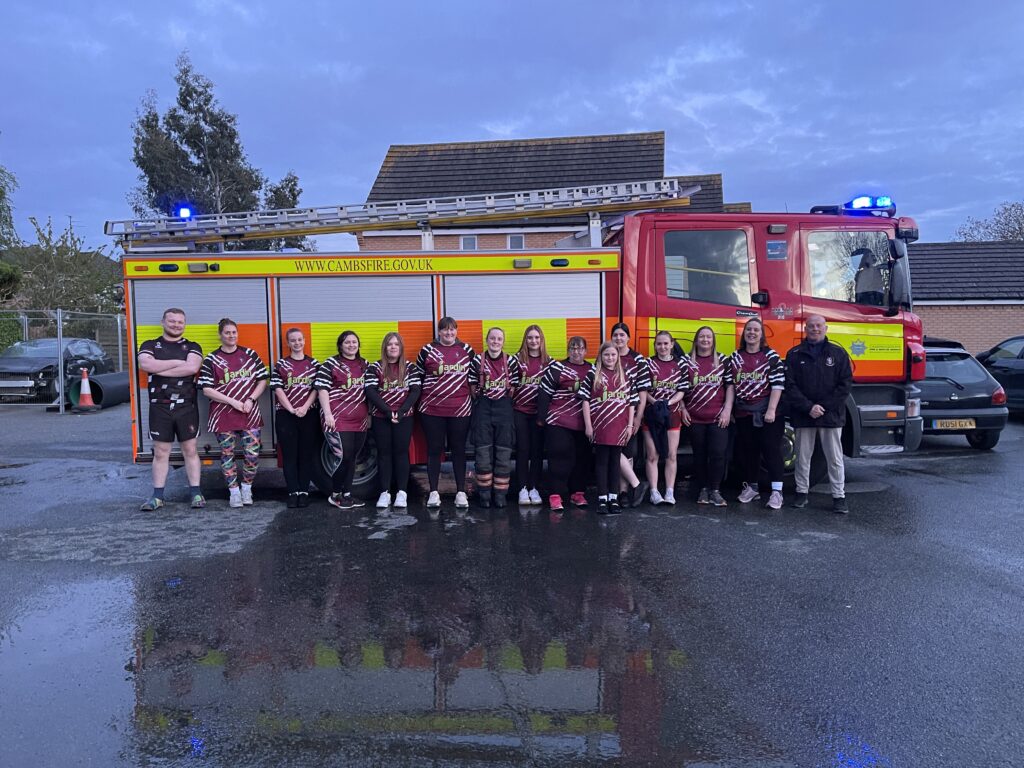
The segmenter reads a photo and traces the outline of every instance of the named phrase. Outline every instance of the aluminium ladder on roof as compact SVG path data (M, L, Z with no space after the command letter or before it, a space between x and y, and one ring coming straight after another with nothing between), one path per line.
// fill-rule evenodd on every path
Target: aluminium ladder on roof
M185 218L173 217L111 221L105 222L105 234L115 237L127 248L133 245L183 244L264 238L403 228L452 223L472 223L522 217L571 215L578 212L607 212L680 206L689 204L689 196L699 190L699 186L681 190L675 178L599 185L420 199L321 207L200 215Z

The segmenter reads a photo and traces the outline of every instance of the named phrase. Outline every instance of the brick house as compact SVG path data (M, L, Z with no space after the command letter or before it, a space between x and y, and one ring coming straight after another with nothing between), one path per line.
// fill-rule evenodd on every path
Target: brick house
M664 132L474 142L390 146L368 196L370 202L593 185L664 178ZM497 225L461 227L433 227L435 250L543 249L553 247L559 239L587 230L587 216L511 220ZM701 190L690 197L690 206L683 210L697 212L749 211L749 203L723 204L721 174L677 177L682 188L699 184ZM357 234L359 249L366 251L421 250L420 231L411 228L407 231L365 232Z
M982 352L1007 337L1024 333L1024 241L1003 242L972 242L916 243L910 245L909 250L915 311L922 319L926 335L960 341L972 353Z

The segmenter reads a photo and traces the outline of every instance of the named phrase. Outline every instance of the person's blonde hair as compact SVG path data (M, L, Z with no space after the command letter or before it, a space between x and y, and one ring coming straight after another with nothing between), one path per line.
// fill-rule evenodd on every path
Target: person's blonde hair
M599 348L595 362L595 376L594 391L595 393L604 388L604 380L602 374L603 369L605 368L603 360L603 352L608 349L612 349L616 351L615 380L618 389L626 385L626 375L622 363L621 357L615 344L610 341L605 341Z
M545 334L539 325L535 324L531 324L525 329L519 350L516 355L522 365L526 365L529 355L526 339L527 335L532 331L537 331L540 336L540 357L542 365L546 366L551 359L547 352Z

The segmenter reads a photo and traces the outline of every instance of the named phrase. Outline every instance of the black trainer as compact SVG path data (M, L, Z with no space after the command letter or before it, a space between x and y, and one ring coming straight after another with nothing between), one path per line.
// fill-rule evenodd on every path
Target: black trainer
M297 506L300 508L305 508L309 506L309 492L301 491L297 493Z
M620 514L622 511L622 506L617 498L613 499L610 499L608 503L608 514Z
M351 494L350 492L345 495L345 501L347 505L345 508L351 509L364 507L365 503L362 499Z
M298 506L298 492L293 492L288 494L287 501L287 508L292 509Z
M610 511L609 506L609 502L605 499L599 499L597 506L597 514L602 515L607 515Z
M834 497L832 508L834 513L839 514L849 514L849 509L845 497Z
M640 480L639 484L631 490L630 505L632 507L639 507L645 500L650 487L646 480Z
M792 507L801 509L806 508L809 504L809 493L800 493L798 492L795 497L792 503Z

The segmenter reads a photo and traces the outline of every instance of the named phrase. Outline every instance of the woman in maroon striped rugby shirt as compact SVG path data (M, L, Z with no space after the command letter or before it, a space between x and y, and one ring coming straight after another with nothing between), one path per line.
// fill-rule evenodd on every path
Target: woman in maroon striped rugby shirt
M505 507L511 472L511 458L515 436L512 399L522 377L518 359L504 352L503 347L505 335L503 329L495 327L488 330L486 338L486 350L474 359L474 377L477 382L473 419L474 423L475 471L478 504L483 507L490 507L491 501L498 508Z
M614 342L604 342L599 349L597 360L581 385L577 396L581 401L586 436L594 443L595 461L595 477L598 495L598 514L607 514L621 511L617 493L621 477L620 459L623 447L635 432L634 421L639 400L634 378L626 373L620 360L618 351Z
M398 332L388 332L382 341L381 358L367 369L365 380L365 391L370 404L373 435L376 443L382 491L376 505L379 510L389 507L392 501L391 491L393 478L395 482L394 508L407 508L407 489L410 470L409 449L414 422L413 411L420 394L420 375L415 365L405 360L404 341Z
M426 506L437 509L441 503L438 488L442 455L447 441L448 454L452 463L456 488L455 507L462 509L468 508L469 504L465 491L466 467L466 440L470 426L473 388L476 384L472 368L476 353L471 347L457 339L457 323L452 317L443 317L438 324L438 337L421 349L416 363L423 381L419 403L421 422L427 439L429 496Z
M305 354L305 335L297 328L289 328L285 335L290 354L276 363L270 376L270 387L275 397L275 426L278 444L281 449L283 468L288 494L287 508L307 507L311 463L318 458L315 454L318 420L314 410L317 397L313 384L318 364L315 359Z
M610 340L616 346L621 364L626 374L633 379L639 398L634 426L634 433L630 435L621 453L620 465L623 489L629 487L629 503L633 506L638 506L643 502L648 490L647 481L639 478L632 462L637 452L637 435L644 416L651 381L647 358L630 348L630 328L625 322L619 322L613 325Z
M782 494L784 470L782 447L784 420L778 417L777 410L785 385L785 366L779 355L766 344L762 320L751 317L745 324L740 348L731 356L735 386L736 447L746 481L738 498L741 503L748 503L760 498L758 482L762 457L767 467L771 490L767 505L769 509L780 510L784 501Z
M330 357L319 365L314 385L318 392L324 435L333 453L341 460L332 477L332 493L328 500L331 505L346 510L364 506L362 500L352 494L352 490L357 458L365 443L370 420L364 387L367 362L360 355L360 339L354 331L346 330L337 339L338 354Z
M564 360L552 360L545 370L540 385L537 420L544 424L545 444L548 462L550 487L549 505L553 513L559 514L563 511L565 497L579 508L588 505L585 495L589 450L582 414L582 402L577 396L581 383L592 367L585 359L587 346L585 338L573 335L568 341L568 357Z
M668 423L665 427L665 443L662 447L665 455L661 456L648 423L643 424L643 434L646 453L646 474L650 489L651 504L675 504L674 489L677 472L677 453L680 440L681 420L680 406L688 385L686 357L674 355L675 341L670 331L662 330L657 333L654 341L655 355L649 359L652 386L648 392L648 420L657 403L665 402L668 412ZM664 461L665 493L661 494L658 489L659 471L659 458Z
M714 330L704 325L695 334L688 366L688 386L681 415L682 423L689 427L695 465L694 476L695 485L699 490L697 503L725 506L726 502L719 490L725 471L726 454L734 394L732 371L730 360L717 352Z
M516 470L521 487L518 497L519 505L540 505L542 501L539 490L544 460L543 446L544 426L537 421L537 401L540 382L545 368L552 359L547 353L545 336L539 325L533 324L526 328L520 348L516 356L522 371L520 386L515 391L513 401L516 435Z
M266 388L268 375L266 366L254 350L238 345L238 327L233 320L224 317L218 324L221 346L205 358L201 366L197 383L210 401L208 430L216 435L221 452L221 470L229 489L229 506L236 507L253 504L252 484L257 472L261 444L260 437L263 421L257 401ZM235 459L236 443L242 444L243 461L240 479Z

